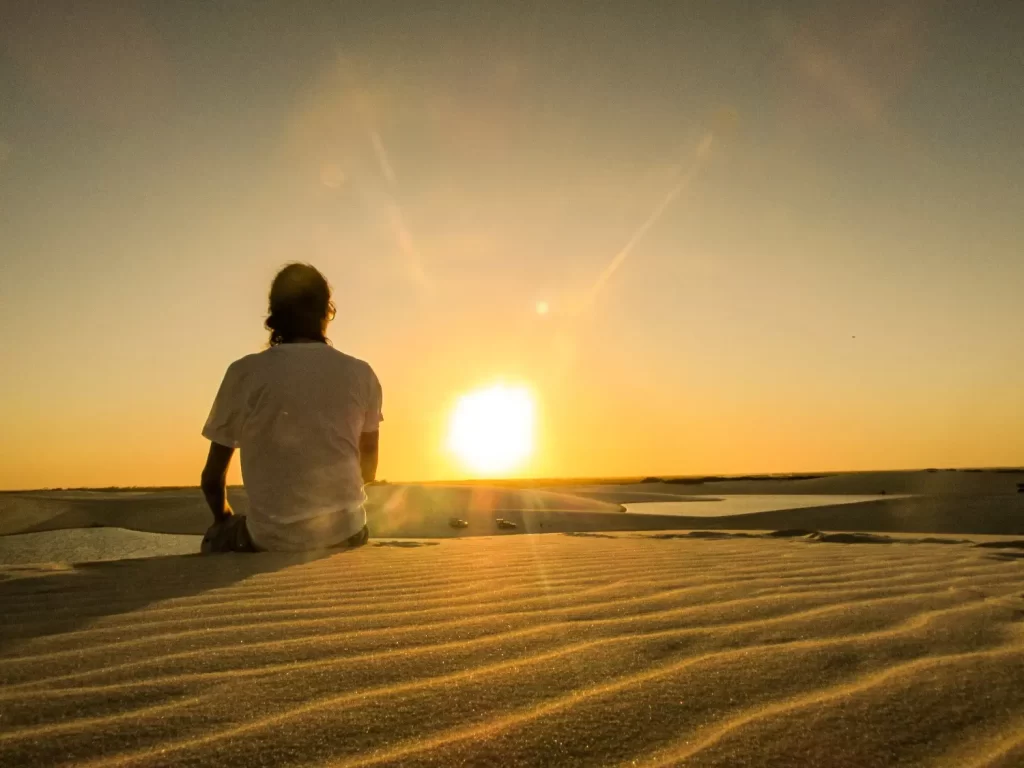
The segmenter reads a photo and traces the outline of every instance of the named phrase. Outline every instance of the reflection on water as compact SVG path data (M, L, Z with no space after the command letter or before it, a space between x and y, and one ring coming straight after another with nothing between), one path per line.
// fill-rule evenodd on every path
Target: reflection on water
M728 495L709 497L705 500L633 503L625 505L628 512L644 514L658 514L703 517L726 516L771 511L847 504L903 497L896 495Z

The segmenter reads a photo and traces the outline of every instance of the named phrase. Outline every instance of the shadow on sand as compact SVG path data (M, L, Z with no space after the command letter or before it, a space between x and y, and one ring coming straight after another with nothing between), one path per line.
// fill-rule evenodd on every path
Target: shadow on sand
M154 603L194 596L233 585L253 576L294 568L328 557L343 557L354 549L303 553L274 553L170 556L67 565L25 565L0 568L0 613L5 619L0 625L0 653L7 653L20 642L41 636L69 632L99 618L129 613Z

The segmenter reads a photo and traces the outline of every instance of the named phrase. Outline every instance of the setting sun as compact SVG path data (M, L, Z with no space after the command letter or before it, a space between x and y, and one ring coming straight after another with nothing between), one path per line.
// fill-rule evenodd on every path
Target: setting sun
M534 445L534 401L529 391L522 387L495 385L468 393L459 398L452 415L449 429L448 446L465 468L477 474L493 475L506 473L519 467L532 453Z

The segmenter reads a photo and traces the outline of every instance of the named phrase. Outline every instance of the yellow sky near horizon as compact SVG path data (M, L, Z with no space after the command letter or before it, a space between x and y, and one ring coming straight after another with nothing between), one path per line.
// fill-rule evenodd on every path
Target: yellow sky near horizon
M755 13L638 3L587 9L569 2L525 16L504 8L346 10L325 3L301 18L283 9L252 16L214 6L177 13L158 2L139 2L120 14L74 4L13 13L0 38L0 252L3 256L0 488L195 484L207 449L199 432L227 364L265 345L266 292L277 268L292 259L315 263L333 284L339 314L328 333L337 348L371 362L385 389L379 476L392 481L458 479L472 474L446 447L450 415L460 395L500 382L527 387L536 398L536 451L514 474L537 477L590 477L1021 465L1024 461L1024 310L1022 102L1023 74L1014 56L1016 18L998 21L965 6L941 15L926 4L886 3L821 12L797 3Z

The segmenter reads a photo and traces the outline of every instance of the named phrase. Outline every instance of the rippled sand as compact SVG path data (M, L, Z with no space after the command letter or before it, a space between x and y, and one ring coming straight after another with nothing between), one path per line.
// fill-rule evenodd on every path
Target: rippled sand
M582 765L842 765L1014 766L1024 764L1024 563L1019 545L831 543L827 540L591 534L390 542L312 559L275 555L161 558L84 566L9 567L0 582L0 764L6 765Z

